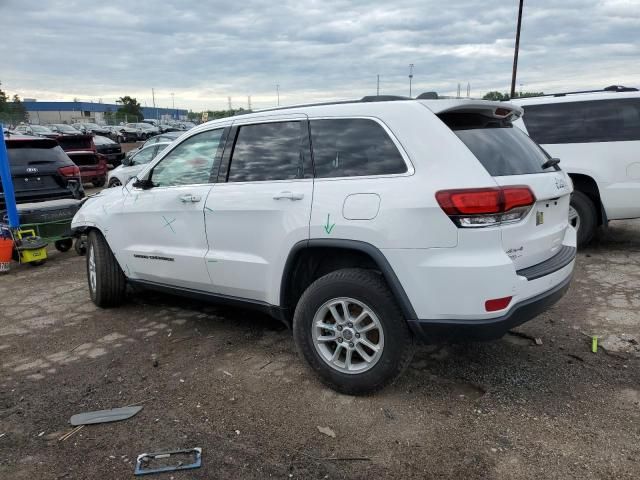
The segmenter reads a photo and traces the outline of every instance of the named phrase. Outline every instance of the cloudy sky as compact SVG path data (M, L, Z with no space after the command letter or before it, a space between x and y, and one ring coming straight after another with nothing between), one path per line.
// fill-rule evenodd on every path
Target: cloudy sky
M174 91L176 107L196 109L225 109L229 95L235 107L246 107L248 94L255 109L276 104L276 84L280 85L281 104L375 95L377 73L381 77L381 94L408 94L408 64L414 63L414 94L425 90L454 95L458 84L470 83L472 96L480 96L489 90L509 90L518 0L421 0L357 0L199 1L175 0L153 1L119 0L0 0L1 37L0 54L0 80L8 93L41 100L89 100L111 102L121 95L131 95L151 107L151 87L155 88L157 105L170 107ZM615 83L640 87L640 0L525 0L518 80L525 90L551 92L566 89L598 88Z

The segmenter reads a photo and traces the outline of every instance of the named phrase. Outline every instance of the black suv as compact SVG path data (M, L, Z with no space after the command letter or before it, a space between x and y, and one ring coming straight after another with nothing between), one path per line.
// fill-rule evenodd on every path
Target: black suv
M62 199L80 199L84 197L84 192L80 178L80 170L67 155L55 140L43 138L18 135L10 135L5 138L17 204ZM4 211L6 207L3 190L0 184L0 211Z

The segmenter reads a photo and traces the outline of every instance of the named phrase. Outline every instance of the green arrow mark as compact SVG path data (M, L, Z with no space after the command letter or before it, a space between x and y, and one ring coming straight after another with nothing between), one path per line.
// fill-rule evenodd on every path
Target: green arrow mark
M334 224L330 224L330 214L327 214L327 222L325 226L324 224L324 229L327 234L331 234L332 231L335 226L335 222Z

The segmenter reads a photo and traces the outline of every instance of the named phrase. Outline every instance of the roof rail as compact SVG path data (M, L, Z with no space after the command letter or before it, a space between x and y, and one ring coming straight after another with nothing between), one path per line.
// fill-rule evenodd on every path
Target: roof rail
M388 95L374 95L370 96L366 96L360 99L312 103L306 104L299 104L286 106L282 106L250 111L239 112L232 116L237 116L252 113L258 113L276 111L294 108L307 107L323 106L347 104L391 101L408 100L413 100L409 97Z
M406 100L410 100L413 98L403 96L389 95L374 95L370 96L366 96L355 102L374 102L391 101Z

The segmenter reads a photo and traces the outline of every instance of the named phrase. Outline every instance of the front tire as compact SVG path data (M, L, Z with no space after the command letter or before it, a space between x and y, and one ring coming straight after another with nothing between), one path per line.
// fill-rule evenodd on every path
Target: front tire
M91 300L99 307L104 308L118 306L122 304L125 298L126 284L126 278L115 258L104 237L100 232L93 230L88 234L86 261L88 282Z
M398 306L381 275L370 270L358 269L344 269L327 274L311 284L303 294L296 308L293 323L294 338L299 352L311 369L320 377L321 381L333 389L345 394L365 394L379 390L396 379L405 369L413 356L413 338Z
M577 231L577 243L579 247L584 247L591 241L595 233L598 223L598 217L596 207L591 199L584 193L576 190L571 194L569 217L569 222Z

